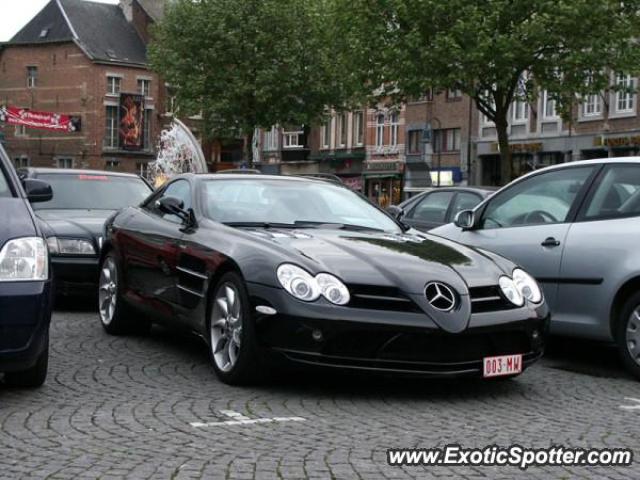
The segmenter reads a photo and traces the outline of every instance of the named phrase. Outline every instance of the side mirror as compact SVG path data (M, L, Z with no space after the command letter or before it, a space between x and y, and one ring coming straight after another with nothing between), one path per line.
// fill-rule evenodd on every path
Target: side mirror
M393 216L396 220L401 221L405 214L405 210L400 207L395 205L390 206L386 208L387 213L388 213Z
M462 210L455 216L454 223L456 226L464 230L469 230L473 228L475 223L475 215L473 210Z
M184 202L180 199L176 197L168 196L162 198L156 202L156 207L162 212L166 214L174 215L178 216L182 218L188 213L184 211Z
M25 178L22 182L29 202L34 203L50 201L53 197L53 192L51 186L46 182L41 180L29 178Z

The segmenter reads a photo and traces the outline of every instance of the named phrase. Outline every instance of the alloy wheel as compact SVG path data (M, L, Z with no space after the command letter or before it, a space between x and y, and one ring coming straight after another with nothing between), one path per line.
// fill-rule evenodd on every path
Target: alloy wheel
M229 281L220 286L216 293L212 309L210 333L211 347L216 365L222 372L229 372L236 365L240 353L242 332L242 312L240 295L235 285Z
M631 314L627 322L626 335L626 342L629 353L636 363L640 364L640 305Z
M99 293L98 297L99 303L99 311L101 320L105 325L109 325L114 317L117 300L117 268L113 258L107 257L103 265L100 273L99 286Z

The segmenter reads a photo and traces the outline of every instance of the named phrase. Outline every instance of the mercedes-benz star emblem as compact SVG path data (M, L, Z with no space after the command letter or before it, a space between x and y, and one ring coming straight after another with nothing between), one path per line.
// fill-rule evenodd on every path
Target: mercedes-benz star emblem
M428 301L434 308L440 311L448 312L454 309L456 305L456 295L450 287L440 282L429 282L425 289L425 294Z

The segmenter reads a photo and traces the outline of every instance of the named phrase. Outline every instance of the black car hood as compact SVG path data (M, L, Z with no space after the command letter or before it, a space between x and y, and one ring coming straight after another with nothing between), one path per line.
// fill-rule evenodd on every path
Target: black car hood
M314 273L325 272L332 273L350 285L380 285L397 287L408 295L443 328L452 332L462 331L467 325L470 315L469 287L497 285L499 277L507 273L491 257L477 250L437 237L426 234L395 234L316 229L292 230L256 229L252 233L285 248L293 254L292 262L308 268ZM438 281L453 287L462 298L459 312L444 313L431 308L424 295L426 285L433 281Z
M96 239L103 235L104 223L115 211L109 210L80 210L42 209L35 212L37 217L44 223L43 228L47 236L55 236L79 238L87 238Z
M0 248L7 241L15 238L33 236L37 234L31 214L25 200L21 198L0 198Z

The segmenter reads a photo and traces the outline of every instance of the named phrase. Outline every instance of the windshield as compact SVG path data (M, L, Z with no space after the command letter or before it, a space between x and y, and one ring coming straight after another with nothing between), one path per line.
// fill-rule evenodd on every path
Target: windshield
M4 171L2 167L0 165L0 198L5 197L12 197L13 195Z
M51 185L53 192L53 197L51 201L33 204L35 210L54 209L80 209L117 210L125 207L139 204L151 193L151 189L142 179L134 177L125 177L97 174L63 174L54 173L38 175L38 179L45 181Z
M205 214L212 219L223 223L236 224L277 224L277 226L321 226L325 224L335 224L345 227L359 227L391 232L401 232L400 227L390 218L357 194L343 187L327 183L280 180L211 180L205 181L202 195Z

